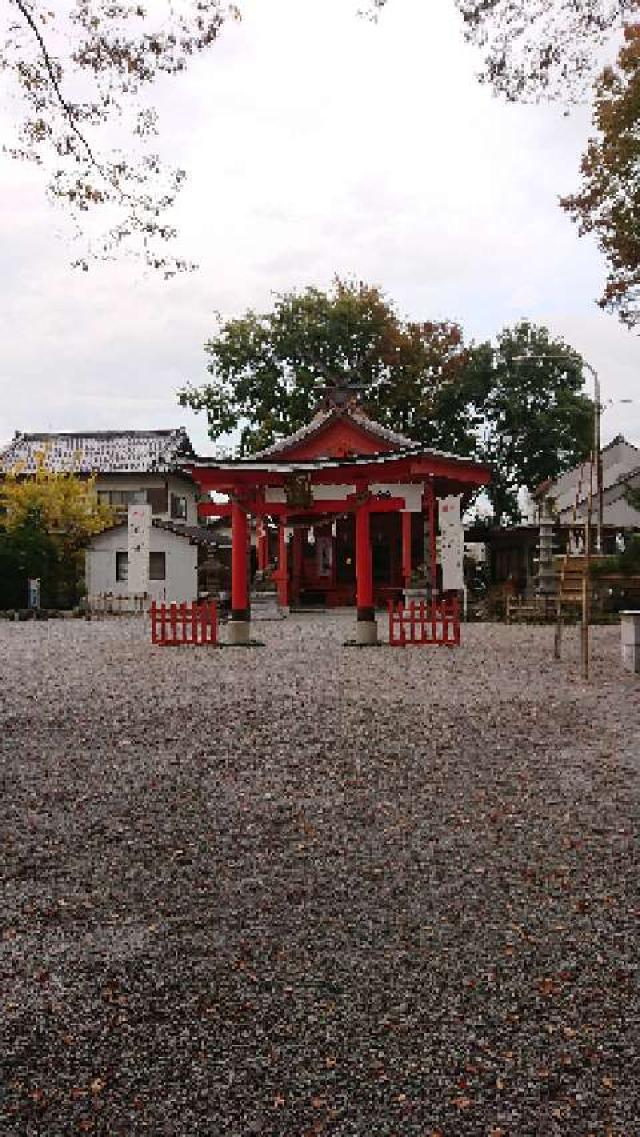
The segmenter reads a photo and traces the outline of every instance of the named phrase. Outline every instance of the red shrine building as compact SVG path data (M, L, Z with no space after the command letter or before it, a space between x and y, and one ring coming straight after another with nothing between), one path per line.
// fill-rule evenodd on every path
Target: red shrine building
M256 523L258 570L266 571L272 565L280 605L319 603L357 606L356 642L363 645L377 642L376 607L401 596L417 566L425 566L433 597L436 587L436 538L438 527L438 501L458 494L463 508L477 489L490 481L489 469L473 461L425 448L422 444L382 426L363 413L355 387L338 383L325 389L316 413L307 426L250 457L218 461L198 458L183 463L206 498L212 490L229 497L228 506L204 500L199 507L201 516L230 516L232 533L232 586L229 643L250 642L250 560L248 552L252 520Z

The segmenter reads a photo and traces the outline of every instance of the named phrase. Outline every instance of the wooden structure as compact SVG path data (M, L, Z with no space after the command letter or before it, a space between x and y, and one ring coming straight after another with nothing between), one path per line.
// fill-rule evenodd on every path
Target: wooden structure
M201 516L230 516L232 531L232 592L230 642L247 643L250 637L250 592L248 548L251 518L256 518L258 569L263 572L273 560L280 605L285 608L305 600L332 605L355 604L357 608L356 643L368 644L377 642L375 607L399 599L417 564L428 564L431 596L437 592L436 563L437 500L448 495L461 495L463 503L490 478L488 469L470 460L432 450L375 422L361 410L355 388L338 382L326 388L317 411L307 426L251 457L232 460L195 459L184 464L204 495L211 491L229 496L229 504L201 503Z
M460 616L458 595L454 595L439 601L434 599L427 603L423 601L418 602L412 601L407 606L389 601L389 642L391 646L426 645L447 646L451 647L460 645Z
M217 646L217 607L215 602L170 604L159 604L154 601L151 606L151 633L152 643L161 646Z

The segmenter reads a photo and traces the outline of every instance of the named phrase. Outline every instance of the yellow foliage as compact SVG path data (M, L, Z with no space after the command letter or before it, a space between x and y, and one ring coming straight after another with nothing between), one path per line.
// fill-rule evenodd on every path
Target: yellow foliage
M35 512L39 514L48 533L59 540L66 549L77 549L83 546L91 537L113 524L114 516L110 508L99 501L95 487L96 476L85 478L72 473L53 472L46 464L46 450L37 455L35 474L24 475L19 466L10 471L0 483L0 522L7 532L12 532L25 523Z

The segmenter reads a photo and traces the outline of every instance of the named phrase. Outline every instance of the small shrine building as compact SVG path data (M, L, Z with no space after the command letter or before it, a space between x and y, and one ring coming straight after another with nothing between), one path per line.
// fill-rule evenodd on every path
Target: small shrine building
M183 463L205 497L212 491L229 496L228 506L201 500L200 516L230 516L232 533L232 577L229 643L250 642L250 518L256 519L258 569L264 571L275 561L273 577L277 584L279 604L285 608L305 601L357 606L356 642L363 645L377 642L376 606L398 598L411 581L415 567L425 565L432 597L436 590L436 546L438 502L456 495L463 509L473 492L490 481L489 468L470 460L431 449L372 420L360 406L357 387L340 381L325 388L312 420L299 431L248 457L222 460L198 458Z

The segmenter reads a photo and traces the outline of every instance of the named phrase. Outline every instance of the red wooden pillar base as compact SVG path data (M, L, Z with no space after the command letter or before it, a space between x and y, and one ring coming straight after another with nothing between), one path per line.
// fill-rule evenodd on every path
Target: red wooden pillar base
M372 554L370 540L370 502L364 502L356 509L356 591L357 613L356 642L361 645L373 645L377 643L377 625L375 615L373 587Z

